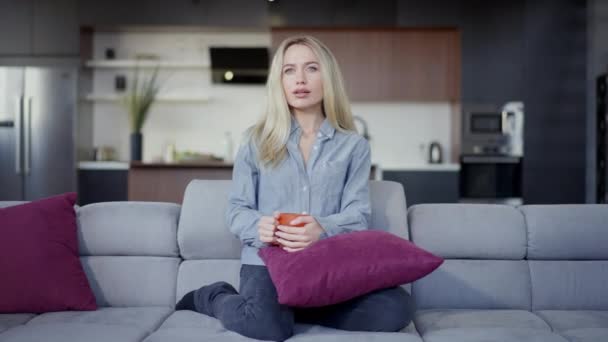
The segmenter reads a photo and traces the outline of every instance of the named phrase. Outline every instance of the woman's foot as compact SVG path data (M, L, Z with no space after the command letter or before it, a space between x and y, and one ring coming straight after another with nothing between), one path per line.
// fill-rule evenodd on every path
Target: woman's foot
M187 310L196 311L196 309L194 303L194 295L195 291L190 291L190 292L183 296L181 300L177 303L175 309L176 311L183 310Z
M176 310L191 310L213 317L215 317L213 313L213 304L217 297L221 295L229 295L238 294L237 290L227 282L217 282L212 284L202 287L197 290L188 293L176 304Z

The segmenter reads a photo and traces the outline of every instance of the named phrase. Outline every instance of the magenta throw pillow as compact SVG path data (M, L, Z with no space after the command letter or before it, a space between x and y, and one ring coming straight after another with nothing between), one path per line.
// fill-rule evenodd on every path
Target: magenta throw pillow
M79 258L76 217L74 208L76 193L65 194L10 207L0 209L0 313L37 313L72 310L95 310L97 305Z
M432 272L443 263L443 259L420 248L409 241L387 232L378 230L367 230L337 235L317 242L303 250L291 253L285 251L279 247L267 247L260 250L259 254L265 263L278 293L278 303L295 307L318 307L339 303L376 290L406 284L421 278Z

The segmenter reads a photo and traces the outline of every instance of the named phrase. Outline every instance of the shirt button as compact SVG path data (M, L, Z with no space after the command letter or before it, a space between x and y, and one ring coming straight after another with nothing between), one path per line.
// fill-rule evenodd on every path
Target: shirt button
M307 189L307 186L305 186L301 189L304 191L308 190Z
M315 150L319 147L315 145L316 146L313 146L314 151Z

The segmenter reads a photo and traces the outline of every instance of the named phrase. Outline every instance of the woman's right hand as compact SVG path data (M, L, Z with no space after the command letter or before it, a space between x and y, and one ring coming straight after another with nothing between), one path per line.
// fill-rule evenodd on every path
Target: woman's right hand
M260 240L265 243L276 243L275 231L277 230L278 220L280 214L278 211L274 211L273 216L262 216L258 222L258 231Z

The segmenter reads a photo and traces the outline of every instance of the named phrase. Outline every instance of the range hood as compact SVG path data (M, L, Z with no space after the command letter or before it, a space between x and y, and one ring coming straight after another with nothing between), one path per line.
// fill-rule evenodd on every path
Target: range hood
M264 84L267 78L269 66L269 53L267 47L210 47L210 52L212 79L212 83L229 84Z

